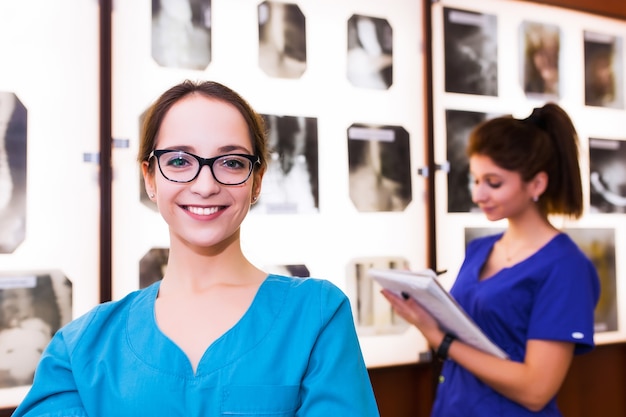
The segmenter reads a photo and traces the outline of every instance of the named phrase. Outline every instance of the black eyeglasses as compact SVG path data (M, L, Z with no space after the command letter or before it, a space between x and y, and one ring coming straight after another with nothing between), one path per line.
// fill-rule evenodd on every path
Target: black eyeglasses
M241 154L230 154L222 155L211 158L203 158L193 154L184 151L174 150L153 150L149 156L148 160L154 156L156 157L159 169L164 178L170 181L180 183L187 183L196 179L200 172L203 166L208 165L215 180L222 185L238 185L247 181L251 174L255 164L260 163L259 157L255 155Z

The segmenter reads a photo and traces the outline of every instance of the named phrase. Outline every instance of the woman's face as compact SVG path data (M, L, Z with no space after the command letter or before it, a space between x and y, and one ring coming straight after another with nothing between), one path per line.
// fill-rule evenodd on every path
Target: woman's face
M529 208L534 206L532 189L523 181L520 174L516 172L503 169L494 163L492 159L486 156L477 154L470 157L470 166L472 199L492 222L506 218L511 219L521 215Z
M254 174L243 184L233 186L222 185L215 180L208 165L203 167L196 178L188 183L177 183L166 180L153 160L155 167L152 173L148 173L148 162L143 162L142 167L148 195L154 195L153 199L157 204L159 211L169 226L172 246L178 242L201 249L226 244L239 238L239 228L249 210L253 195L257 196L260 190L260 178L253 180ZM180 100L170 108L163 120L156 138L155 149L168 149L185 151L204 158L209 158L230 153L253 154L253 148L249 135L249 129L244 119L237 109L228 103L197 94L192 94Z

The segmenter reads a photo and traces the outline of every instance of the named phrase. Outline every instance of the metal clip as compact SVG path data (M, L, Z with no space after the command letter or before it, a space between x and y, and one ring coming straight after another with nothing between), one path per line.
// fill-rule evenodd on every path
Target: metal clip
M130 140L128 139L120 139L112 138L112 147L115 148L129 148Z
M450 165L449 161L445 161L444 163L440 164L435 164L434 166L435 170L439 170L449 174L450 170ZM425 177L423 178L428 178L429 176L429 168L430 167L427 166L423 167L419 167L417 171L418 175Z
M89 152L83 154L83 162L90 163L94 163L98 164L100 161L100 153L98 152L87 153Z

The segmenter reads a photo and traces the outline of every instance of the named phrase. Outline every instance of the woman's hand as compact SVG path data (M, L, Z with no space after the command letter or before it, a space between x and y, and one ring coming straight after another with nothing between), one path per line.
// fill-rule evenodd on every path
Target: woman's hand
M410 297L405 298L397 295L389 290L383 289L381 292L389 302L396 313L405 319L405 320L419 329L427 340L431 347L436 349L443 339L444 334L434 317L426 310L414 299Z

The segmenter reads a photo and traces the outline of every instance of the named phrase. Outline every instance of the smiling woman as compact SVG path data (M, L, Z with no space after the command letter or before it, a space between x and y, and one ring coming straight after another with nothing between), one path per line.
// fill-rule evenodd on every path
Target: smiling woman
M191 415L359 416L374 417L379 415L353 323L351 306L346 295L329 281L313 278L296 278L266 273L251 263L242 252L239 232L242 222L261 191L261 181L267 166L267 148L263 119L235 92L217 82L185 82L166 91L147 112L142 130L139 157L147 193L156 204L170 231L169 253L163 279L116 302L101 305L57 332L43 356L30 392L13 416L56 415L88 416ZM133 380L133 391L117 389Z

